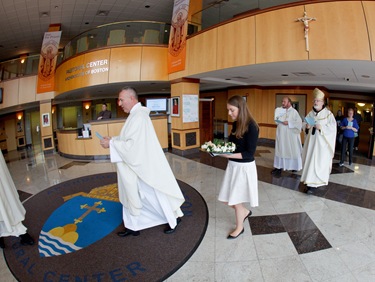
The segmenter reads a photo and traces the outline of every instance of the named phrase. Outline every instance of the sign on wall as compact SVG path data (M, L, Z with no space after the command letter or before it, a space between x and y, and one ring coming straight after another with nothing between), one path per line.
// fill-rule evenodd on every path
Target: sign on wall
M194 122L198 122L199 120L199 100L198 95L184 95L182 96L183 100L183 107L182 105L183 113L183 123Z

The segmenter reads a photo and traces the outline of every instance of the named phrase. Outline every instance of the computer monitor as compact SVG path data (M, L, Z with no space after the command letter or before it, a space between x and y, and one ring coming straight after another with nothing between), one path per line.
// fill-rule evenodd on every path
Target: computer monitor
M161 112L167 112L167 101L169 101L165 98L156 98L154 99L146 99L146 107L150 109L150 111L158 113Z

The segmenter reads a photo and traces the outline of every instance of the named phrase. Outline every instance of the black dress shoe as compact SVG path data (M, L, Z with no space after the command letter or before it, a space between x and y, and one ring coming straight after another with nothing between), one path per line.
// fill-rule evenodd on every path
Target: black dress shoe
M308 186L307 186L304 191L306 194L314 194L313 192L313 188L314 190L315 188Z
M20 235L21 241L19 242L23 245L33 245L34 243L34 241L32 237L27 233Z
M227 238L228 239L235 239L239 237L240 235L244 233L244 227L242 230L237 236L233 236L229 234Z
M4 249L5 247L4 238L2 237L0 237L0 248Z
M133 236L138 236L140 235L140 231L135 231L128 229L124 229L126 230L117 233L118 236L120 237L124 237L132 235Z
M272 174L274 175L281 174L282 170L283 169L280 169L276 168L272 170L271 173Z
M170 234L174 232L175 232L175 231L177 227L180 223L181 222L181 218L179 217L176 219L177 223L174 229L170 228L169 224L166 229L164 231L165 234Z

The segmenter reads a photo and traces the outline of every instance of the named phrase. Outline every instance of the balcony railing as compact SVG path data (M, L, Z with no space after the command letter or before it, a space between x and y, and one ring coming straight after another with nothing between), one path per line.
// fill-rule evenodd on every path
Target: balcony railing
M96 28L86 31L72 39L64 48L63 54L63 61L77 54L91 50L109 46L120 45L150 44L167 45L169 40L170 24L157 22L141 21L127 21L121 22L99 26Z
M158 22L142 21L126 21L99 26L93 29L87 31L77 36L70 41L58 55L57 66L63 61L71 57L84 52L100 48L104 48L109 46L122 45L148 44L167 45L169 40L170 24ZM40 56L39 54L11 60L0 63L0 81L2 81L29 75L37 75Z

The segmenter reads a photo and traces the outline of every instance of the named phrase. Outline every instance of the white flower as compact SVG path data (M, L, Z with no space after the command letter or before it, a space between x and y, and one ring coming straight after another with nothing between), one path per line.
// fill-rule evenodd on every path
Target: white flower
M201 149L207 151L207 152L222 153L230 153L234 152L236 147L234 143L232 142L225 142L221 140L215 139L212 143L212 141L205 142L202 146L201 144Z

